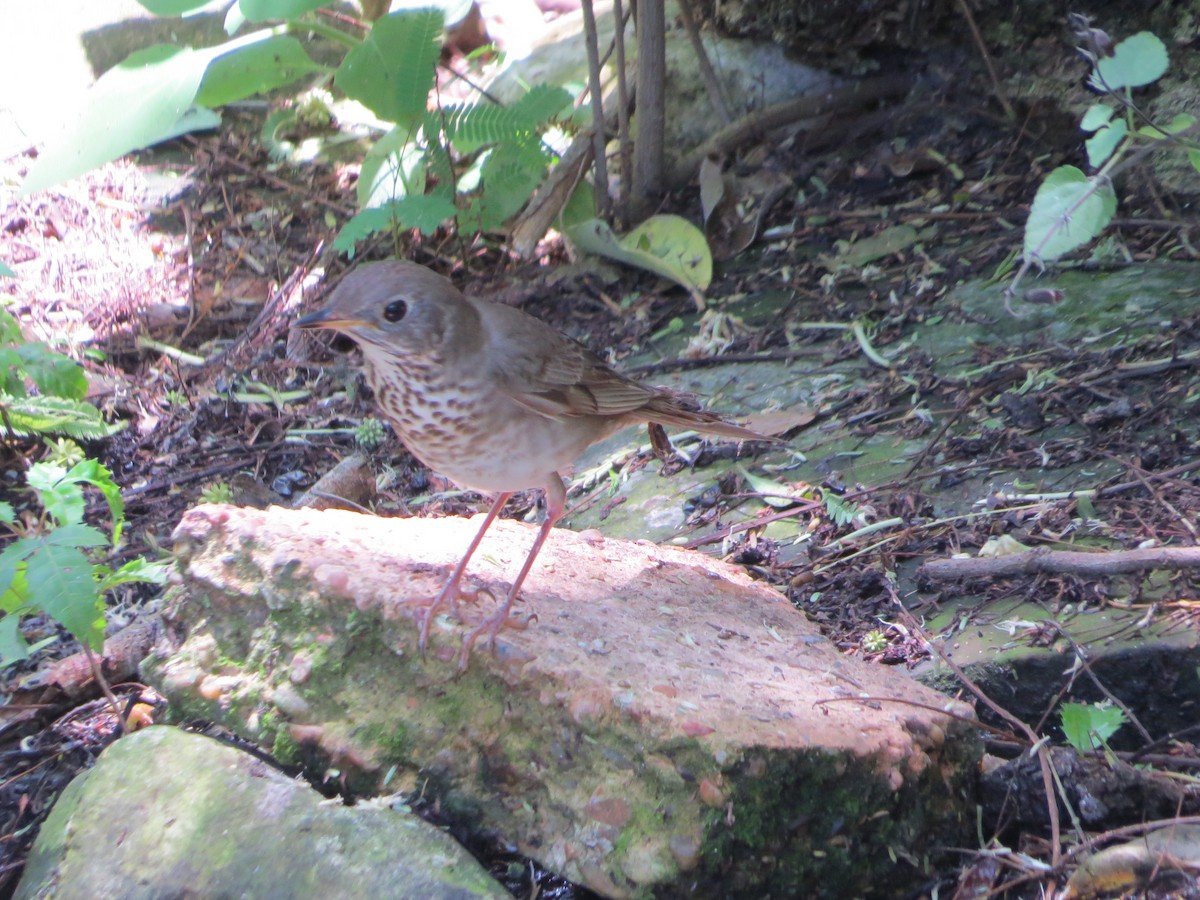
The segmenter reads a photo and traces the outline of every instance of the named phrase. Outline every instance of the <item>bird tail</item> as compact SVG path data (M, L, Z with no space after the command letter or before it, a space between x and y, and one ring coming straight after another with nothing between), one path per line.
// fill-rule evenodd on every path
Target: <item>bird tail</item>
M694 404L683 395L673 393L653 398L641 411L651 422L688 429L740 440L753 440L779 442L779 438L763 434L727 421L718 415L698 408L689 408Z

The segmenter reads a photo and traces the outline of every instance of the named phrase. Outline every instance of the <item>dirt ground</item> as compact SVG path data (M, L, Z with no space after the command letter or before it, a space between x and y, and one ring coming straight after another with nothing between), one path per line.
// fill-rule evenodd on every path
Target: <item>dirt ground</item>
M354 166L320 163L299 167L271 163L255 139L256 118L232 116L220 133L189 137L30 198L16 196L28 153L1 162L4 204L0 255L19 275L0 288L29 335L65 349L88 367L92 401L129 427L111 439L88 445L122 487L128 523L121 559L162 556L183 510L214 496L250 504L286 503L355 449L354 428L373 408L342 342L333 351L288 333L289 322L315 306L349 264L328 249L337 228L353 214ZM764 224L770 239L721 267L709 300L781 290L788 298L772 325L739 331L724 350L725 358L845 361L860 351L845 335L799 328L802 323L871 321L873 346L887 349L924 323L968 315L949 294L953 286L1000 271L1020 245L1020 224L1041 175L1060 162L1077 161L1078 137L1057 106L1026 104L1015 127L977 101L988 82L977 64L971 80L825 135L788 135L748 155L745 166L783 172L798 188L776 204ZM978 468L1027 465L1045 451L1047 438L1023 414L1068 416L1096 391L1095 372L1151 358L1187 359L1200 331L1200 315L1177 316L1159 338L1114 351L1053 343L1020 348L1056 374L1032 411L1015 404L985 438L969 425L980 402L1020 387L1029 370L980 348L978 364L992 373L969 385L948 380L922 352L909 353L903 370L866 369L860 383L842 385L802 428L834 422L864 437L882 433L926 444L915 463L890 481L861 485L829 470L821 487L881 518L934 518L924 480L935 474L949 485ZM848 553L834 544L857 527L825 513L810 527L821 565L792 557L779 542L750 531L722 532L722 511L756 489L726 478L705 499L688 541L745 565L795 600L844 650L890 665L914 666L929 656L929 645L913 630L880 627L896 618L894 571L911 560L984 544L1000 528L994 520L955 520ZM407 239L403 254L450 275L468 292L520 306L619 361L692 308L686 294L644 274L576 265L560 243L549 242L535 264L512 261L499 241L474 241L445 233L428 240ZM1144 479L1144 490L1115 494L1101 505L1113 537L1130 547L1149 540L1193 542L1199 496L1190 364L1171 366L1131 391L1134 413L1115 423L1090 422L1052 448L1078 466L1116 466L1112 483ZM88 692L73 696L45 673L74 649L65 639L7 675L7 703L0 741L0 896L10 892L38 823L61 787L113 737L113 722ZM1187 199L1161 192L1154 179L1133 176L1124 184L1117 236L1126 257L1091 268L1177 262L1176 222L1187 221ZM486 498L449 492L390 436L371 456L384 484L377 506L380 514L446 515L480 511ZM897 224L947 223L939 241L914 245L853 270L832 274L819 258ZM1065 577L998 580L986 589L991 600L1036 593L1056 607L1107 602L1093 580ZM1007 521L1033 542L1066 531L1075 512L1063 505L1025 520L1016 512ZM115 622L130 624L155 603L155 590L131 587L112 599ZM15 473L47 452L40 444L4 440L0 468ZM1008 896L1036 896L1050 874L1014 871ZM1081 81L1084 68L1063 51L1045 56L1046 70ZM942 879L944 897L982 871L978 857ZM1012 847L1046 857L1045 831L1009 835ZM930 591L910 610L917 619L935 614L951 588ZM697 218L694 189L667 198L667 209ZM811 516L813 509L799 505L767 508L765 517ZM912 413L914 394L937 416L937 425ZM391 248L380 242L360 250L361 259L385 257ZM508 513L523 516L537 498L518 497ZM666 359L655 370L696 365L692 359Z

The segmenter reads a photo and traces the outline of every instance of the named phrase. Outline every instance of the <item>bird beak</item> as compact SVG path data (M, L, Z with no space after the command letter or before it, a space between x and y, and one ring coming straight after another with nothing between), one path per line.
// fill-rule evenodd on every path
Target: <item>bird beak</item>
M355 327L366 327L370 324L362 319L340 317L327 308L300 318L291 325L295 328L306 329L327 329L344 331Z

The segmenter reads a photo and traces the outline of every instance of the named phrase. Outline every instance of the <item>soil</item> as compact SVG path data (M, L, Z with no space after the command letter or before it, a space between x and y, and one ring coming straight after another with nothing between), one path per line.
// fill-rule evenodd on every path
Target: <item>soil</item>
M321 163L298 167L271 162L256 139L260 120L248 114L228 118L222 130L122 161L32 198L15 191L32 158L25 154L0 162L5 206L0 255L19 275L0 287L30 338L44 340L76 356L90 372L92 401L129 427L113 438L84 446L110 469L123 492L128 522L120 558L161 557L184 510L214 496L251 504L286 503L356 448L354 429L374 411L351 356L289 333L289 322L316 305L349 264L328 248L339 227L353 214L354 165ZM784 291L788 298L772 325L737 334L723 352L727 357L844 359L860 352L857 344L794 327L800 322L872 322L871 344L887 349L922 322L964 314L947 295L951 286L1002 271L1020 245L1019 228L1041 176L1061 162L1079 162L1074 120L1058 106L1018 100L1019 125L978 99L991 91L980 61L953 58L945 66L966 65L971 77L943 80L932 94L814 135L783 134L743 154L741 169L782 171L795 186L766 217L767 250L750 249L723 266L708 296L712 306L733 295ZM835 419L860 432L928 441L919 463L889 483L860 485L827 471L823 489L882 518L932 517L932 500L918 484L936 462L949 482L972 467L1019 464L1045 451L1016 395L985 442L953 427L975 403L1018 388L1027 371L1014 362L972 386L949 382L915 351L902 372L872 372L868 383L848 386L804 428ZM501 243L442 233L430 239L404 238L400 254L448 274L469 293L518 305L619 361L693 307L686 293L644 274L572 265L562 244L547 242L535 264L512 260ZM929 656L928 643L914 630L880 628L897 617L893 571L914 559L985 543L996 523L982 519L923 529L858 553L831 554L817 567L769 539L741 536L724 547L727 554L793 598L845 651L897 666L912 666ZM37 675L76 649L65 637L8 674L8 703L0 738L0 897L12 889L39 822L62 786L115 736L105 706L39 683ZM1194 461L1195 421L1181 422L1154 398L1185 395L1193 388L1188 369L1168 368L1136 398L1136 421L1098 429L1057 449L1083 466L1118 463L1124 472L1160 472ZM1189 470L1172 480L1105 503L1102 517L1128 540L1192 538L1200 493ZM450 491L390 437L370 453L384 483L376 512L437 516L482 511L487 498ZM1188 199L1163 193L1152 178L1134 173L1122 185L1117 238L1130 261L1167 261ZM1200 318L1177 319L1158 345L1105 356L1052 344L1022 349L1056 372L1057 385L1040 407L1071 409L1095 368L1182 349L1200 326ZM915 245L855 270L832 274L817 259L897 224L953 223L939 241ZM1054 605L1104 603L1093 583L1074 578L997 580L988 600L1036 589ZM721 510L749 487L723 482L692 541L712 553L721 547ZM47 454L42 444L7 440L0 447L0 466L8 477ZM117 622L133 621L156 600L152 589L129 587L110 599ZM1060 46L1040 59L1044 72L1081 84L1086 68ZM829 545L858 526L826 516L811 535L816 547ZM1028 527L1033 536L1066 529L1073 513L1059 508ZM697 219L697 193L693 188L665 199L664 209ZM1055 876L1023 877L1007 896L1035 896ZM937 430L911 413L913 392L948 425ZM910 610L917 618L937 611L942 598L936 589ZM396 248L377 240L353 261L388 256ZM537 500L526 495L510 503L509 514L525 514ZM973 869L941 875L943 896ZM582 896L547 879L541 895ZM657 372L696 363L670 358L654 365ZM1012 839L1045 854L1033 832ZM494 857L497 872L510 869L510 860ZM551 283L546 272L572 273Z

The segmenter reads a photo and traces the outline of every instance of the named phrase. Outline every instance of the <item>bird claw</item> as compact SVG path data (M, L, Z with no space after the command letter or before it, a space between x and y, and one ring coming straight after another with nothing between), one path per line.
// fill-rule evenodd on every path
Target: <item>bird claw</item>
M471 649L479 638L486 635L485 644L491 652L495 653L495 642L499 631L506 627L524 631L538 618L535 612L523 617L510 614L511 601L504 605L497 613L485 619L480 625L464 636L458 666L460 672L465 671L468 665Z

